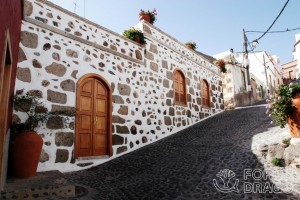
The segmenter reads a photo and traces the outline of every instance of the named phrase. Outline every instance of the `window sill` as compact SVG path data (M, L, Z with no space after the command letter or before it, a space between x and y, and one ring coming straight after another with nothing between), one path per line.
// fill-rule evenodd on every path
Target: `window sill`
M211 109L211 107L204 105L201 106L205 109Z
M178 102L174 102L174 105L182 106L187 107L188 106L187 103Z

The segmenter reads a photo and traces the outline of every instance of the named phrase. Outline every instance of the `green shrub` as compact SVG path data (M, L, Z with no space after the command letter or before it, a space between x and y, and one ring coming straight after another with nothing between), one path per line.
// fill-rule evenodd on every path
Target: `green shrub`
M274 166L283 167L284 165L284 159L274 158L272 159L272 163Z
M123 36L124 36L129 39L139 43L143 45L146 44L146 41L143 33L139 30L133 29L134 28L126 30L123 32Z
M288 139L284 139L283 138L282 143L287 145L287 148L290 144L291 138L286 138Z

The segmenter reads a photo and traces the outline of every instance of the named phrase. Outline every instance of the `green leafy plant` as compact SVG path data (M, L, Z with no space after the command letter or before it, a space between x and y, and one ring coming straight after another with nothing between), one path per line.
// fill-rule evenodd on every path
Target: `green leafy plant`
M226 66L226 62L222 59L217 59L219 60L215 61L215 64L220 67L222 73L226 73L227 71L227 70L225 66Z
M129 39L137 42L143 45L146 44L146 41L143 33L139 30L137 30L132 28L127 30L126 29L123 33L123 37L124 36Z
M139 16L147 14L150 16L150 23L153 24L154 24L154 22L158 19L156 18L157 14L156 10L154 7L153 11L148 11L150 10L146 11L142 9L140 11Z
M12 131L15 133L25 131L33 131L37 127L39 122L45 122L47 119L49 115L48 109L46 108L37 96L32 96L28 94L22 95L24 94L16 94L13 99L14 103L14 109L17 111L24 112L27 114L28 118L25 122L21 123L22 122L15 123L17 124L12 124Z
M193 50L197 49L197 45L196 42L192 41L189 41L185 43L186 46L190 46Z
M274 157L272 160L272 164L275 166L282 167L284 166L284 159L282 159Z
M272 119L271 124L274 122L282 128L284 128L287 122L289 116L295 111L295 107L293 106L292 105L292 100L300 91L300 82L296 82L288 85L281 85L276 93L273 98L270 98L266 100L268 102L266 114L270 114L269 115Z
M287 145L287 148L290 144L291 138L286 138L288 139L284 139L283 138L282 143Z

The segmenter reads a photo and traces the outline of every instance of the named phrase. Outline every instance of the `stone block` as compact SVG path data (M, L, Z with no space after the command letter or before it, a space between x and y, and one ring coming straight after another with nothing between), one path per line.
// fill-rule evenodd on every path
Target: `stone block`
M124 138L121 136L117 135L113 134L115 135L112 135L112 144L115 145L120 145L124 144Z
M140 60L144 59L143 58L141 51L137 50L135 50L136 58Z
M113 103L120 104L124 104L124 101L122 97L117 95L113 95L112 97Z
M31 15L33 11L33 7L32 3L26 0L24 2L24 6L23 11L24 9L24 15L26 16L30 16Z
M43 96L43 95L42 91L38 90L30 90L26 93L30 96L34 96L40 98L44 97Z
M44 151L46 150L42 149L40 156L39 162L43 163L47 161L49 161L49 154Z
M133 125L130 129L130 132L134 135L138 134L137 133L137 129L136 126Z
M124 115L128 115L128 106L125 106L121 105L118 111L119 114Z
M67 95L64 93L56 92L51 90L47 90L47 100L55 103L65 104L67 101Z
M60 85L61 88L65 91L75 92L75 82L73 80L69 79L62 81Z
M300 145L291 145L285 149L283 157L285 161L286 165L288 165L295 162L295 160L299 160L300 158Z
M17 70L17 79L24 82L29 82L30 84L31 80L31 72L29 68L24 68L18 67Z
M273 158L276 158L283 159L283 157L285 149L283 145L281 144L271 144L269 145L268 146L268 150L266 158L268 162L271 162Z
M64 126L63 118L59 116L51 116L53 117L49 117L48 121L47 119L46 127L49 129L62 129Z
M34 33L31 33L26 31L22 31L21 34L20 38L20 42L21 42L23 46L30 48L34 48L33 49L37 48L38 42L38 35Z
M154 60L154 55L148 51L146 51L145 58L149 59L150 60Z
M169 80L165 79L163 81L163 87L167 88L171 87L169 85Z
M63 77L65 74L67 69L66 68L64 65L53 62L53 63L45 68L45 69L47 73L55 75L59 77Z
M163 60L162 61L162 67L166 69L168 69L168 65L167 61Z
M170 117L168 116L164 116L164 119L165 125L169 126L172 125L172 121Z
M68 161L69 155L69 151L65 149L57 149L56 154L56 155L55 163L64 163Z
M158 53L157 46L152 44L150 44L150 51L153 53L157 54Z
M116 128L117 133L122 134L129 134L129 130L127 126L121 126L117 125Z
M150 69L156 72L158 72L158 64L154 63L155 62L150 62Z
M117 154L119 154L127 151L127 146L120 146L122 147L118 147L117 150Z
M22 62L26 60L27 60L27 58L23 50L21 50L23 49L19 47L18 60L18 62Z
M57 132L55 135L55 142L56 146L62 146L71 147L73 145L74 141L74 136L73 132Z
M123 84L118 83L118 90L120 94L120 95L124 95L129 96L131 92L131 89L129 85Z
M116 123L123 124L126 122L125 119L122 118L122 117L115 115L113 115L112 118L112 123Z
M67 49L66 51L66 55L69 57L74 58L78 58L78 52L70 49Z

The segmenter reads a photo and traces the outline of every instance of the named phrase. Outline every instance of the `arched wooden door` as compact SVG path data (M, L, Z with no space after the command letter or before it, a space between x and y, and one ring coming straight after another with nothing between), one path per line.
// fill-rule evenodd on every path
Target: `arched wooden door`
M111 93L110 88L106 81L101 77L97 75L87 75L80 79L77 85L76 119L76 126L75 149L75 158L91 156L112 155L111 138Z

